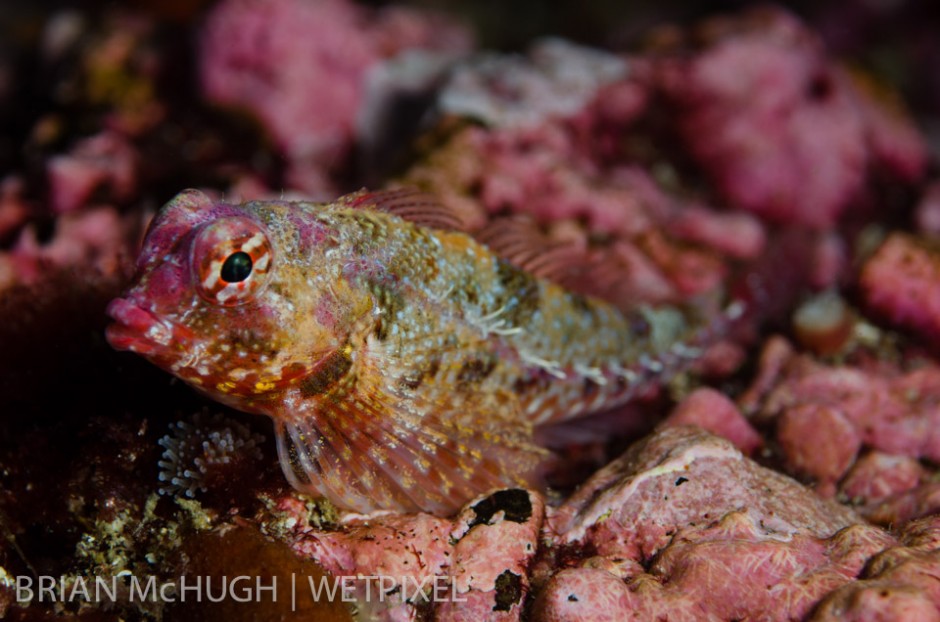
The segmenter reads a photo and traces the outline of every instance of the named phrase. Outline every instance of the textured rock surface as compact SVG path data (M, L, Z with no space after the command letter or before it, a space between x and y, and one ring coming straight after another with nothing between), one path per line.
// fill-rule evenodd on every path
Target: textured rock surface
M467 51L471 40L465 30L445 19L394 6L374 13L345 0L306 2L299 0L273 0L263 3L240 0L227 0L214 8L202 32L200 60L204 94L210 102L247 109L257 116L290 163L290 186L311 193L328 194L337 192L329 175L342 167L356 139L357 114L363 105L368 72L385 60L408 49L428 49L457 53Z
M792 16L776 9L752 11L741 19L715 23L705 36L705 43L696 54L667 58L660 79L670 101L678 108L679 129L692 154L732 203L771 219L820 227L830 226L842 212L866 192L866 177L873 168L905 180L916 180L924 173L927 155L925 143L907 121L873 102L870 95L859 89L848 74L829 58L818 37ZM815 157L822 151L828 155L823 164Z
M772 620L798 619L808 613L820 597L857 576L869 556L895 543L888 533L867 525L852 511L821 499L794 481L748 460L727 441L690 428L668 428L635 445L626 454L597 473L549 519L560 567L570 566L551 575L541 589L535 607L538 620L655 619L664 616L677 620L758 618Z
M661 425L668 427L694 425L730 441L746 455L751 455L762 447L763 440L759 434L743 416L733 401L725 395L713 389L701 387L689 395L675 408Z
M940 253L934 244L924 238L897 232L890 235L863 267L860 279L866 304L875 312L884 316L896 326L914 331L935 344L940 343Z
M384 620L410 619L421 611L433 611L436 620L519 620L530 587L527 569L539 546L539 535L544 517L544 504L539 494L517 489L506 489L471 502L452 521L427 515L409 516L392 515L350 520L340 531L330 532L298 530L294 549L303 556L315 559L336 576L362 575L376 577L373 586L357 585L358 608L368 612L367 619ZM366 589L384 589L385 599L367 598Z
M908 524L901 532L899 545L888 549L872 558L866 566L860 580L840 587L825 598L809 619L816 621L843 620L863 621L886 620L920 620L927 621L940 619L940 591L937 587L937 580L940 573L940 525L935 517Z
M775 419L778 438L789 468L795 472L821 482L837 482L852 464L858 451L863 445L886 453L936 460L940 455L940 439L935 432L937 419L940 415L940 370L934 364L924 364L908 371L891 364L855 366L831 366L822 364L805 355L791 357L783 368L778 384L768 394L758 415L761 419Z

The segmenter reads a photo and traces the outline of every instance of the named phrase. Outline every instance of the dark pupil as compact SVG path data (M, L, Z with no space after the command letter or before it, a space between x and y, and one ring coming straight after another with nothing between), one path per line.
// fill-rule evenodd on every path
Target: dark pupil
M226 259L222 267L220 275L223 281L231 283L244 281L251 273L253 263L251 257L245 252L240 251L232 254Z

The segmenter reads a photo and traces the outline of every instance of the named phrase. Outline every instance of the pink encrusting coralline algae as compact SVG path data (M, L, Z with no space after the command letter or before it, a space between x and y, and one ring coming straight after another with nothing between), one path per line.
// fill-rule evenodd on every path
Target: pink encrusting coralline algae
M425 50L440 56L457 56L468 51L473 41L465 29L443 16L393 6L377 12L343 0L272 0L262 3L245 0L227 0L214 7L201 34L200 66L204 96L212 103L250 111L261 122L289 164L288 175L291 187L319 195L335 192L330 173L342 170L359 134L358 124L365 108L371 72L379 70L383 63L405 52Z
M696 54L666 52L655 63L655 82L674 111L678 131L692 155L729 202L772 220L828 229L846 209L864 204L872 172L901 183L918 182L926 172L927 150L924 139L900 111L881 104L845 70L830 60L820 39L793 16L775 7L754 11L738 19L718 19L696 32L704 42Z
M552 546L532 570L541 587L534 606L535 619L547 621L604 620L723 620L749 618L780 621L804 618L823 595L855 578L868 557L895 543L893 536L866 524L850 510L823 500L793 480L749 461L727 441L688 427L664 429L629 448L628 452L595 474L547 520Z
M234 204L213 200L198 191L186 191L167 204L150 226L132 286L108 308L115 322L107 331L111 345L138 353L227 405L275 418L281 467L295 488L321 494L345 509L451 512L473 496L504 485L538 485L538 467L545 453L532 442L532 427L623 404L644 388L691 364L742 310L740 300L709 314L705 308L661 306L624 313L602 301L572 293L523 269L550 273L558 259L536 253L528 265L514 265L460 231L457 216L428 197L407 189L374 193L360 192L327 204L275 201Z
M865 302L872 311L885 317L896 326L913 331L927 340L936 347L940 346L940 248L934 240L899 232L891 234L866 262L860 276L860 284Z
M299 516L291 537L293 549L301 555L315 559L336 576L372 576L370 590L382 589L387 596L380 601L365 598L366 585L358 584L356 594L362 613L375 620L411 620L417 611L433 609L437 620L519 621L532 588L529 577L529 569L538 552L545 515L544 502L540 494L520 489L506 489L472 500L451 520L423 514L415 516L387 515L349 521L342 531L324 532L310 529L303 519L303 512L284 503L285 513ZM426 588L435 585L450 597L434 599ZM386 577L382 586L379 576Z
M940 437L936 432L940 414L940 369L934 362L915 353L905 355L900 361L886 355L882 361L860 353L858 363L834 365L797 352L780 337L767 341L757 375L749 388L737 401L756 426L772 426L774 443L785 471L814 484L817 494L837 498L856 507L868 520L881 525L898 524L935 513L940 506L940 490L930 465L940 458Z

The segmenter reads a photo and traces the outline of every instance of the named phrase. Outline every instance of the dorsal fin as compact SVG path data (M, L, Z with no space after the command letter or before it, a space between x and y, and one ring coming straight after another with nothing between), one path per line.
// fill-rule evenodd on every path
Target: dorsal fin
M477 239L513 265L534 275L554 281L560 284L565 284L584 262L584 253L575 243L552 240L538 227L537 223L528 216L522 214L493 220L475 235Z
M410 187L373 191L363 189L339 198L337 202L348 207L357 208L374 209L400 217L421 226L445 230L463 231L465 227L463 220L457 212L443 204L432 195Z

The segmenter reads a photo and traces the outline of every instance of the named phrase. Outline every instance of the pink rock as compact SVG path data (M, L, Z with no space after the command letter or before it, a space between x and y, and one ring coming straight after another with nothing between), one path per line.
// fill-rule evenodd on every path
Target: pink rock
M772 621L803 618L826 593L852 580L872 555L897 542L885 531L866 525L850 510L822 500L796 482L747 460L727 441L687 428L667 428L632 447L625 455L599 472L568 500L548 522L557 548L556 556L568 569L547 573L534 606L537 620L655 619L685 620L758 618Z
M603 296L625 307L630 307L630 301L642 301L653 304L669 302L678 298L678 292L676 287L650 257L634 244L624 240L619 240L612 245L609 254L604 260L610 264L610 272L621 275L619 279L598 279L591 285L596 291L587 292Z
M796 356L793 347L785 338L776 335L770 337L764 344L758 362L758 371L750 385L739 398L738 402L743 412L749 415L760 417L759 405L777 383L787 364Z
M707 387L695 390L678 405L661 425L661 427L669 427L687 425L694 425L730 441L745 454L752 454L763 445L763 440L758 433L741 414L734 402L720 392Z
M938 532L940 528L937 517L931 517L906 526L901 535L904 546L890 548L873 558L866 567L862 580L847 584L836 590L823 601L810 619L816 621L842 620L871 621L940 620L940 584L937 579L940 574L940 551L937 547Z
M568 622L594 620L598 622L617 622L630 619L638 614L636 603L637 599L621 578L605 570L597 568L564 569L553 577L540 594L535 605L535 617L541 622Z
M435 612L440 620L519 620L529 589L528 567L536 552L544 510L537 496L530 494L527 501L521 490L499 492L471 506L458 517L458 527L450 537L457 540L449 573L457 586L457 592L468 601L460 603L456 599L439 602ZM498 509L506 502L516 506L507 510ZM490 509L482 508L485 503L490 503ZM522 520L527 513L532 517Z
M866 127L870 152L870 166L885 173L891 178L899 181L914 182L921 180L926 171L928 162L928 147L922 134L906 115L898 99L878 92L879 85L873 85L858 79L855 84L858 94L856 105Z
M916 487L928 473L917 459L906 456L892 455L877 451L871 451L859 458L840 485L841 494L856 503L869 503L878 502L894 495L908 491Z
M50 206L55 212L62 213L72 211L86 204L98 190L106 189L108 197L117 202L126 201L137 189L137 152L125 139L116 133L106 131L81 141L67 154L51 157L47 165L47 172L50 188Z
M766 236L762 223L751 215L743 212L721 213L705 208L698 208L693 206L677 214L677 218L669 226L671 232L679 238L698 242L720 250L730 256L740 259L755 259L765 247Z
M816 622L828 621L849 622L903 622L915 620L919 622L934 622L940 620L940 611L922 591L910 586L878 581L866 581L848 585L839 590L825 601L809 620Z
M639 244L646 254L667 277L678 291L681 300L703 292L714 291L721 283L726 275L727 266L709 250L689 248L668 237L657 230L653 230L639 240Z
M861 509L867 519L874 523L882 525L893 525L902 524L908 521L937 514L940 510L940 483L928 481L912 489L900 492Z
M759 420L777 420L779 446L783 449L787 471L808 475L828 485L834 483L851 463L851 458L861 445L889 454L936 461L940 456L940 367L928 362L911 371L903 371L896 363L872 362L857 365L829 366L821 364L807 355L790 357L777 372L776 384L760 405ZM763 385L768 382L761 373L757 382Z
M739 369L749 356L743 347L730 339L726 339L717 342L706 349L700 360L696 361L692 368L697 373L707 378L724 378L730 376Z
M599 554L614 553L634 558L651 555L669 543L675 530L691 524L706 524L739 507L747 507L750 514L763 520L765 527L781 533L793 533L803 530L816 534L830 535L841 528L860 521L852 511L821 500L787 476L763 468L748 460L728 441L691 428L665 428L633 446L626 454L597 473L565 503L551 519L551 524L563 544L594 545Z
M356 585L360 611L375 620L413 619L417 611L434 610L435 619L446 621L469 620L519 620L529 587L528 567L536 552L545 506L537 494L517 489L499 491L471 502L452 520L425 515L381 515L350 520L338 531L316 531L299 521L294 548L301 555L315 559L335 576L365 575L376 578L370 586L372 596L367 598L366 585ZM375 599L375 590L384 588L385 599ZM383 576L395 578L394 583L381 584ZM434 585L442 586L435 598Z
M928 552L937 550L940 546L940 524L937 517L931 517L920 520L911 522L903 527L900 534L903 545L909 548L917 551ZM886 557L881 560L883 561L891 558Z
M893 232L865 264L860 275L860 284L865 302L869 308L885 317L897 326L915 331L936 345L940 343L940 252L927 240L899 232Z
M133 245L135 241L130 233L133 227L129 220L121 218L112 207L99 207L65 214L57 218L55 233L49 242L42 244L37 240L34 229L29 226L23 229L12 249L7 252L0 252L0 289L15 283L32 285L46 277L52 268L78 270L84 274L109 278L119 276L129 268Z
M218 4L209 15L200 42L201 51L200 64L203 91L207 99L221 105L244 108L255 114L287 157L294 173L291 180L294 186L315 193L331 192L330 172L342 165L354 142L356 117L362 103L367 72L383 60L405 49L418 47L462 51L469 47L469 39L462 29L441 19L413 11L395 9L382 13L371 12L345 0L309 2L302 0L271 0L264 2L229 0Z
M829 60L818 38L792 16L780 10L766 9L748 14L696 54L685 53L667 58L658 66L659 80L669 101L676 107L680 133L695 158L730 202L772 220L825 227L865 191L868 167L878 167L909 182L918 178L924 167L927 154L922 140L909 122L886 112L858 89L845 73Z
M826 496L831 496L833 484L840 479L852 464L861 446L861 441L853 424L836 408L806 404L785 410L777 420L777 439L788 466L788 471L814 479L819 485L828 487Z
M828 232L820 238L816 246L812 263L812 273L810 277L810 283L816 289L823 289L837 286L840 278L844 275L849 264L849 254L844 239L836 232Z
M575 225L567 229L575 234L574 244L584 251L585 277L576 279L570 284L584 293L598 295L627 308L641 302L674 301L715 289L727 273L721 254L703 245L714 240L701 235L702 246L679 241L659 228L687 207L660 190L648 173L638 168L621 168L609 178L599 177L594 163L580 150L579 139L562 121L541 126L505 129L489 129L477 126L465 127L441 148L407 174L403 182L431 189L443 202L462 213L472 228L480 228L495 216L494 228L504 213L527 213L544 225ZM592 233L606 242L594 248L588 241Z

